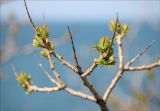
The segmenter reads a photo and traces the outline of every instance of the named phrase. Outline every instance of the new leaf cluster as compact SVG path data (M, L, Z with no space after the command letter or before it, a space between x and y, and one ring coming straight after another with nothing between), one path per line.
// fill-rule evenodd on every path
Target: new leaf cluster
M114 49L111 47L112 43L111 44L112 40L110 38L106 37L102 37L99 41L99 44L94 46L94 50L95 49L100 53L100 57L98 59L97 58L95 62L97 65L104 66L111 66L115 65L116 61L116 58L114 56Z
M95 49L100 53L100 57L98 59L97 58L95 62L97 65L104 66L112 66L116 64L116 59L114 55L114 49L112 47L112 40L108 37L107 36L105 37L100 38L99 43L99 44L94 46L94 50ZM119 22L118 17L116 21L114 20L113 20L109 23L109 27L110 31L115 33L115 36L119 34L120 34L122 38L124 38L129 30L129 26L127 24L123 24L122 27Z
M19 85L24 88L24 89L26 93L26 94L30 94L32 92L29 88L29 87L32 83L31 80L31 76L23 72L22 72L16 76L16 80L17 80Z
M36 31L33 41L33 43L32 43L34 47L38 48L39 47L43 48L52 49L53 51L54 47L54 44L48 41L49 35L48 29L47 26L43 25L44 26L37 26L35 31Z
M129 26L126 24L122 24L122 26L119 22L119 20L117 20L117 21L117 25L115 20L113 20L108 24L110 25L108 25L111 32L117 32L115 33L123 35L121 36L123 37L127 36L126 35L129 30ZM114 30L116 29L116 31ZM116 27L116 28L115 28L115 27Z

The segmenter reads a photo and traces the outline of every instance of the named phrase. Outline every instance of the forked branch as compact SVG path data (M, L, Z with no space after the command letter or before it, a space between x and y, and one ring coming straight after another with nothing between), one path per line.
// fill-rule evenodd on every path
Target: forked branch
M102 39L104 40L102 45L104 45L104 42L109 41L107 47L108 48L103 47L105 50L105 54L102 49L102 52L99 51L101 55L102 58L100 58L101 60L106 59L105 63L111 57L111 60L114 60L114 56L109 56L114 54L112 48L114 40L116 39L117 49L118 47L118 52L119 68L115 76L107 89L102 98L101 96L90 82L87 77L92 73L99 64L95 64L98 63L94 61L92 65L84 72L82 70L78 62L78 58L77 57L74 43L71 31L70 30L69 26L67 27L71 38L71 42L74 56L75 63L76 65L75 66L71 64L67 61L64 58L54 51L54 47L48 39L49 35L48 31L47 26L36 27L34 24L27 7L26 0L24 0L26 10L30 21L36 33L34 40L34 46L37 47L44 49L44 55L47 59L50 65L50 70L51 68L54 77L51 76L40 62L39 66L41 67L45 74L49 79L55 86L56 87L39 87L31 84L30 79L31 78L25 75L26 74L22 74L20 75L22 76L17 79L21 82L25 82L23 86L23 84L20 85L26 89L27 89L29 93L33 91L40 92L53 92L63 90L72 95L75 96L94 102L98 104L102 111L109 111L108 107L107 107L106 103L109 97L113 90L116 86L118 82L121 78L125 71L136 71L149 70L156 67L160 67L160 63L159 61L148 65L140 66L133 66L135 67L130 66L130 65L142 56L153 44L153 42L148 46L139 54L136 56L130 61L125 64L124 65L123 54L122 40L125 34L128 30L126 25L123 27L120 26L118 18L118 13L114 26L114 32L111 40L109 39ZM65 66L79 75L84 84L92 94L93 95L88 95L84 93L76 91L67 86L61 78L55 67L55 63L53 59L52 60L52 56L57 59ZM47 54L45 54L45 51L47 51ZM98 49L96 50L101 50L101 49L96 48ZM111 61L115 64L116 62ZM122 32L125 30L124 34ZM107 62L106 65L108 65Z

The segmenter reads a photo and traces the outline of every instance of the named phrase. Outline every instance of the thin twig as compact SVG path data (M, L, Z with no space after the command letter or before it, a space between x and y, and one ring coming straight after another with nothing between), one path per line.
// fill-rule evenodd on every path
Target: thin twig
M123 72L124 71L120 70L116 73L116 75L109 86L105 92L104 96L103 97L104 100L107 101L112 91L122 76Z
M15 76L19 75L18 74L16 71L14 64L11 64L11 66Z
M36 26L35 26L33 21L28 10L27 3L26 5L26 0L24 0L25 6L27 13L27 14L29 18L30 22L32 25L35 31L36 31Z
M87 71L82 74L81 77L86 77L90 75L94 70L97 66L98 65L94 62L91 66L91 67L88 68Z
M126 64L125 66L129 66L142 56L148 49L152 47L155 41L154 39L148 46L145 46L147 47L136 56L127 63Z
M70 36L72 45L73 52L74 54L74 58L77 68L80 68L81 69L80 65L79 65L76 53L74 44L73 39L69 26L67 26Z
M39 63L39 67L43 70L44 73L49 79L52 83L57 84L56 80L54 79L44 67L42 63Z
M67 67L73 71L77 73L83 74L81 73L83 73L82 70L76 69L78 68L72 65L61 56L57 53L53 51L49 52L62 63L61 64L65 65Z
M157 63L153 63L149 65L144 66L146 65L142 66L134 67L130 67L132 66L126 67L123 69L126 71L136 71L149 70L153 68L158 67L160 66L160 63L155 62Z

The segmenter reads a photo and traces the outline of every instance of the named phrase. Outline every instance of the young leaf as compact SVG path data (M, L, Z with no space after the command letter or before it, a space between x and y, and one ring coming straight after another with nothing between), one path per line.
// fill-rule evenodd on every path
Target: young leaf
M40 27L36 27L36 35L38 38L45 39L49 37L49 34L47 26L38 26Z
M43 49L41 52L41 56L45 57L46 59L48 56L48 54L46 49Z
M98 58L95 62L97 65L104 66L108 66L106 67L111 66L112 66L116 64L116 59L113 55L107 58L103 58L103 57Z
M119 33L121 32L121 27L118 19L117 24L117 28L116 25L116 21L115 20L111 20L111 21L108 26L109 26L109 28L111 32L115 32L115 26L116 28L116 32Z
M39 42L36 38L34 39L33 40L32 45L37 48L40 47L41 47L42 44L40 42L40 40Z
M125 37L127 33L129 30L129 26L127 24L123 24L121 28L122 33L121 31L123 37Z
M30 94L32 91L27 87L32 84L31 81L31 76L26 74L27 73L21 72L21 73L17 75L16 80L17 80L19 85L24 88L24 89L26 93L26 94Z

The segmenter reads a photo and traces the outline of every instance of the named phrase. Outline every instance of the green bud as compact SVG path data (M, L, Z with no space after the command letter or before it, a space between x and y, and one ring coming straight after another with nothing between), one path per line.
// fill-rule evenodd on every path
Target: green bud
M103 66L108 66L106 67L112 66L116 64L116 59L113 55L107 58L99 57L101 58L96 59L95 63L98 65Z
M115 31L115 27L116 21L112 20L109 24L108 26L109 26L110 31L114 32Z
M50 47L53 51L55 47L54 43L50 42Z
M111 50L110 48L112 40L107 37L104 37L99 40L99 44L94 46L94 50L95 48L99 53L100 51L100 55L101 55L98 59L97 58L95 62L97 65L104 66L111 66L115 65L116 61L116 59L113 54L114 54L114 50L111 46Z
M127 36L126 35L129 30L129 26L127 24L123 24L121 28L122 30L121 29L122 33L121 31L123 37Z
M94 46L94 50L95 49L99 52L104 53L108 50L111 44L111 39L110 39L107 37L103 37L99 40L99 44Z
M17 80L19 85L24 88L25 92L28 94L32 92L32 91L29 90L28 85L29 85L33 84L31 82L31 76L26 74L27 73L22 72L16 76L16 80Z
M115 32L115 26L116 28L116 32L120 33L121 31L121 27L118 20L117 24L117 28L116 26L116 22L117 21L113 20L108 24L110 25L108 25L111 32Z
M38 38L45 39L49 37L49 34L47 26L38 26L40 27L36 27L36 35Z
M34 40L33 38L33 42L32 45L37 48L40 47L41 47L41 43L35 38Z
M48 54L46 49L43 49L41 52L41 56L45 57L46 59L48 56Z

